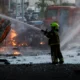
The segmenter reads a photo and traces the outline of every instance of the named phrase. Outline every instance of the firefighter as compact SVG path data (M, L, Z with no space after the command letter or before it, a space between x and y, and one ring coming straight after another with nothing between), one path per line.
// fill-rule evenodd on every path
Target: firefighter
M59 33L59 24L57 22L53 22L49 25L51 26L51 31L49 31L45 30L47 31L41 30L48 39L48 45L50 46L51 50L51 54L52 64L59 64L57 63L63 64L64 62L62 54L60 48L60 41L58 31Z

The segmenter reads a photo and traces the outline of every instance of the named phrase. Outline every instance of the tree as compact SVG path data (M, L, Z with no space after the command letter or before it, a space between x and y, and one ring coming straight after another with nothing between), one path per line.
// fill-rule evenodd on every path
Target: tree
M39 0L39 2L34 3L36 4L39 9L40 7L40 11L41 17L44 17L45 8L48 6L48 1L50 1L54 4L52 5L57 5L57 0Z
M38 7L42 10L40 11L41 13L41 17L44 17L44 13L45 9L48 5L48 1L52 1L50 2L54 4L52 5L62 5L62 0L60 0L60 4L57 4L57 0L38 0L40 1L35 3L37 6Z
M47 5L46 0L39 0L39 2L34 3L36 4L39 9L40 7L40 13L41 15L39 16L44 17L44 13L45 9L46 8L48 4Z
M57 4L57 0L51 0L49 1L53 2L54 6L55 5Z
M57 5L58 0L57 2L57 0L49 0L51 1L55 4L53 5ZM62 4L62 0L59 0L59 3L58 5L61 5Z

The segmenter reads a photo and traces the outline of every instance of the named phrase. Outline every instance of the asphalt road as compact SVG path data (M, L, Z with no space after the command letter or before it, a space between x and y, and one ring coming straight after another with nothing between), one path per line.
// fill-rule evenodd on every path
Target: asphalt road
M0 65L0 80L79 80L80 78L80 64L67 64L59 65L45 64L33 64L35 65L31 64L27 65L23 64L24 65Z

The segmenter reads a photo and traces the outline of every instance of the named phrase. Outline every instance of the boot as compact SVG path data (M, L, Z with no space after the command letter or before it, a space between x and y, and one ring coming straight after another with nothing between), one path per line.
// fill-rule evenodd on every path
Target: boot
M62 58L59 59L59 64L63 64L64 63L64 59Z
M58 64L58 59L53 58L52 60L52 64Z
M52 64L58 64L58 61L53 61Z

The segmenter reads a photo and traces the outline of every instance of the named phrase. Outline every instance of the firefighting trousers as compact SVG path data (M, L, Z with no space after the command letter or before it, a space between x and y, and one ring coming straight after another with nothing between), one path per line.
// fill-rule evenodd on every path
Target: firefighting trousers
M58 44L56 45L52 45L50 46L51 50L51 53L52 61L58 60L59 58L59 60L63 59L62 53L61 53L60 49L60 45Z

